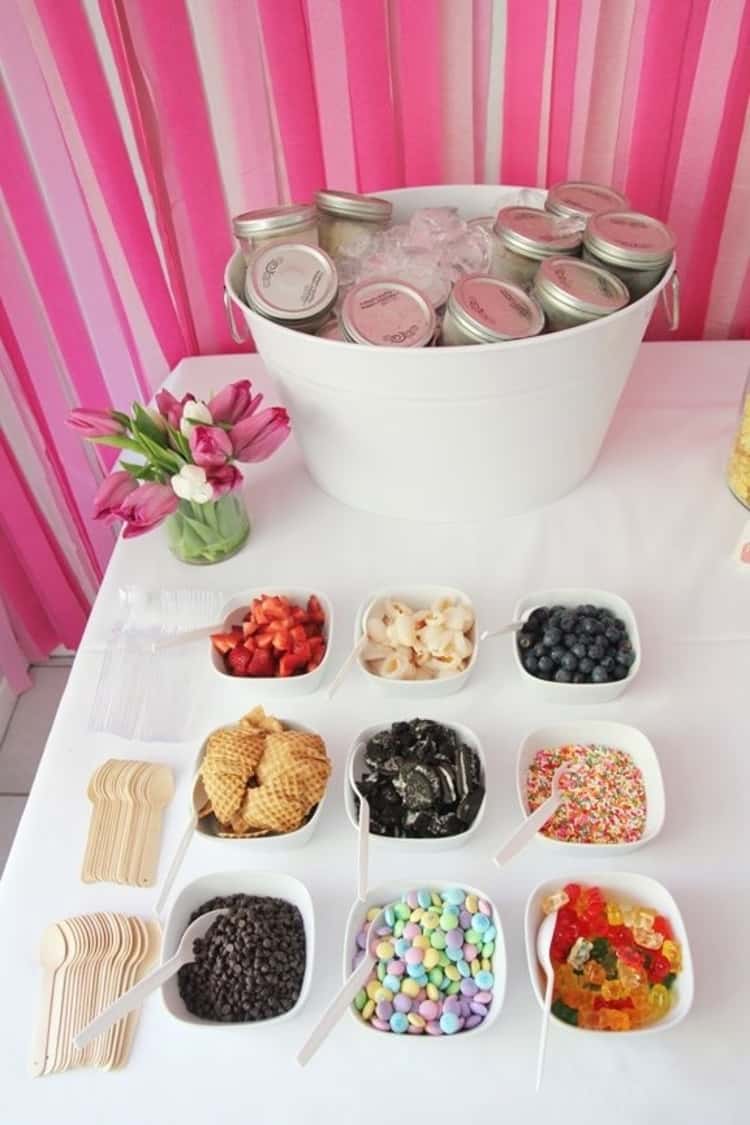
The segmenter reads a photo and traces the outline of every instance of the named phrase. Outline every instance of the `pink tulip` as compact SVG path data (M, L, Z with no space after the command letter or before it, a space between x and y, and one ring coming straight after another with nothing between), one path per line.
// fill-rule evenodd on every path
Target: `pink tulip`
M104 479L95 496L93 510L93 519L102 519L109 522L118 515L117 511L124 502L129 494L138 488L138 483L129 472L123 470L114 472Z
M263 397L260 393L253 398L250 380L240 380L229 385L213 397L207 404L214 423L225 423L233 426L252 415L256 411Z
M195 401L195 396L192 394L186 394L183 398L179 400L167 390L162 390L155 397L156 404L160 413L170 425L177 429L179 429L183 411L185 404L189 401Z
M218 499L227 494L240 485L243 479L242 475L234 465L227 464L220 467L211 469L207 471L207 481L212 485L214 492L213 499Z
M189 443L194 463L206 469L224 465L232 455L232 443L227 433L220 428L198 424L191 427L189 439Z
M239 423L231 429L229 434L236 459L243 462L260 462L270 457L289 435L291 428L287 411L280 406L266 409Z
M125 521L127 525L123 533L124 538L140 536L159 524L168 516L178 509L179 499L169 486L156 483L145 483L127 497L114 514Z
M105 437L124 434L126 432L124 426L112 416L111 412L90 409L76 408L68 415L67 424L87 438Z

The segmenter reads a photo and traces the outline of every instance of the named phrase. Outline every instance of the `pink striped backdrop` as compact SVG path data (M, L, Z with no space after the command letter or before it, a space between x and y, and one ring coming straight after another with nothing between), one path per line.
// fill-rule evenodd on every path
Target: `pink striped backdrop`
M635 206L669 221L677 234L684 298L681 339L738 337L750 332L750 242L746 217L750 203L750 0L6 0L3 9L2 57L5 89L0 105L5 177L0 263L5 298L0 323L5 475L13 457L45 485L37 507L23 509L50 541L53 527L66 527L66 553L45 552L51 582L69 599L70 617L37 634L38 649L65 635L75 641L76 606L95 587L112 545L112 533L90 522L91 497L108 463L107 453L93 455L61 425L65 410L79 401L97 408L146 396L182 355L233 350L220 303L220 277L232 245L228 219L240 210L309 197L320 185L363 191L433 182L497 182L546 185L564 178L591 177L625 190ZM0 539L0 590L11 610L19 592ZM8 613L0 615L0 668L10 665ZM32 538L15 540L22 555Z

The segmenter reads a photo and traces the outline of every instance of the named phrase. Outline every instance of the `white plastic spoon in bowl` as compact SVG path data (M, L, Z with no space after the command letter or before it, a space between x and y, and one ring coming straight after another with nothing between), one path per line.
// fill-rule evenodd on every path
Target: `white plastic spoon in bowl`
M200 916L185 930L175 955L145 977L99 1015L73 1038L74 1047L82 1048L135 1008L139 1006L148 995L177 972L185 964L191 962L194 958L193 947L196 940L204 938L208 930L215 920L227 912L225 910L215 910Z
M367 981L376 961L374 947L378 939L376 931L385 924L385 906L375 917L368 928L367 937L363 958L326 1009L305 1043L296 1056L301 1067L307 1064L320 1047L354 1000L357 994Z
M499 866L503 866L518 854L553 815L565 797L565 793L559 786L560 778L569 771L570 767L562 764L555 772L552 779L551 794L514 832L495 856L493 861Z
M153 653L163 650L188 644L209 637L213 634L227 629L223 623L216 625L204 626L192 630L180 632L172 636L152 642L151 649Z
M496 629L490 630L484 630L479 637L479 641L481 642L494 637L520 631L526 620L519 620L508 623Z
M367 895L368 879L368 854L370 823L370 810L368 800L359 794L360 801L358 823L358 851L357 890L359 900L364 903Z
M550 949L554 934L557 916L556 912L545 917L537 933L536 950L538 960L546 975L546 984L538 1053L535 1091L540 1091L542 1081L548 1028L552 1002L554 982L554 971L552 966Z

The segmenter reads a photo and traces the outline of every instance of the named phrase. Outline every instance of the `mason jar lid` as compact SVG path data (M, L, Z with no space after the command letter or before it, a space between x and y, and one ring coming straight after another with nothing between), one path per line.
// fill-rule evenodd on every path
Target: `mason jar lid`
M544 327L544 315L537 302L516 285L488 276L477 274L464 277L455 284L447 306L455 321L465 333L481 343L488 343L516 339L537 335Z
M419 347L428 345L436 330L436 317L430 302L417 288L395 279L378 279L360 283L351 289L344 300L340 316L344 337L351 342L381 346Z
M304 321L324 312L332 306L337 295L338 281L334 264L327 254L317 246L292 242L274 244L259 249L250 260L246 273L245 292L249 305L263 315L280 321Z
M667 226L651 216L631 211L609 211L594 216L589 220L584 235L584 244L591 253L605 262L628 268L655 267L668 264L674 252L674 237Z
M338 191L322 190L316 193L315 201L318 209L338 217L368 221L386 222L390 220L392 209L392 202L379 197Z
M626 285L617 277L605 269L570 257L548 258L542 262L534 278L534 287L544 300L569 314L578 312L588 317L608 315L627 305L630 298Z
M233 234L238 238L250 238L260 235L275 234L302 224L311 224L316 221L316 212L313 204L291 204L272 208L249 211L236 216L232 220Z
M512 250L524 256L538 259L576 250L581 243L581 235L578 231L561 234L558 225L560 220L547 211L541 209L519 206L509 206L498 211L494 226L494 233Z
M569 181L553 185L549 190L545 204L547 210L561 217L572 218L578 217L587 218L599 212L613 210L628 210L629 202L625 196L610 187L587 181Z

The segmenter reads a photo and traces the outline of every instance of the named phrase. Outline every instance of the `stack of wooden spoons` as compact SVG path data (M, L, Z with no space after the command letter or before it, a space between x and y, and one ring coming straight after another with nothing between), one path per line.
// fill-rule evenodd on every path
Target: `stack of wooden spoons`
M31 1070L34 1077L85 1066L113 1069L124 1066L128 1058L138 1014L136 1009L82 1049L73 1048L72 1037L144 976L157 956L160 940L159 926L154 922L145 922L137 917L114 913L95 913L65 919L49 926L41 939L40 958L43 973L39 1009L32 1048Z
M99 766L92 776L88 788L88 796L93 806L82 872L83 882L105 881L138 886L152 886L156 880L161 833L162 812L173 796L174 788L172 773L168 767L148 762L110 759Z

